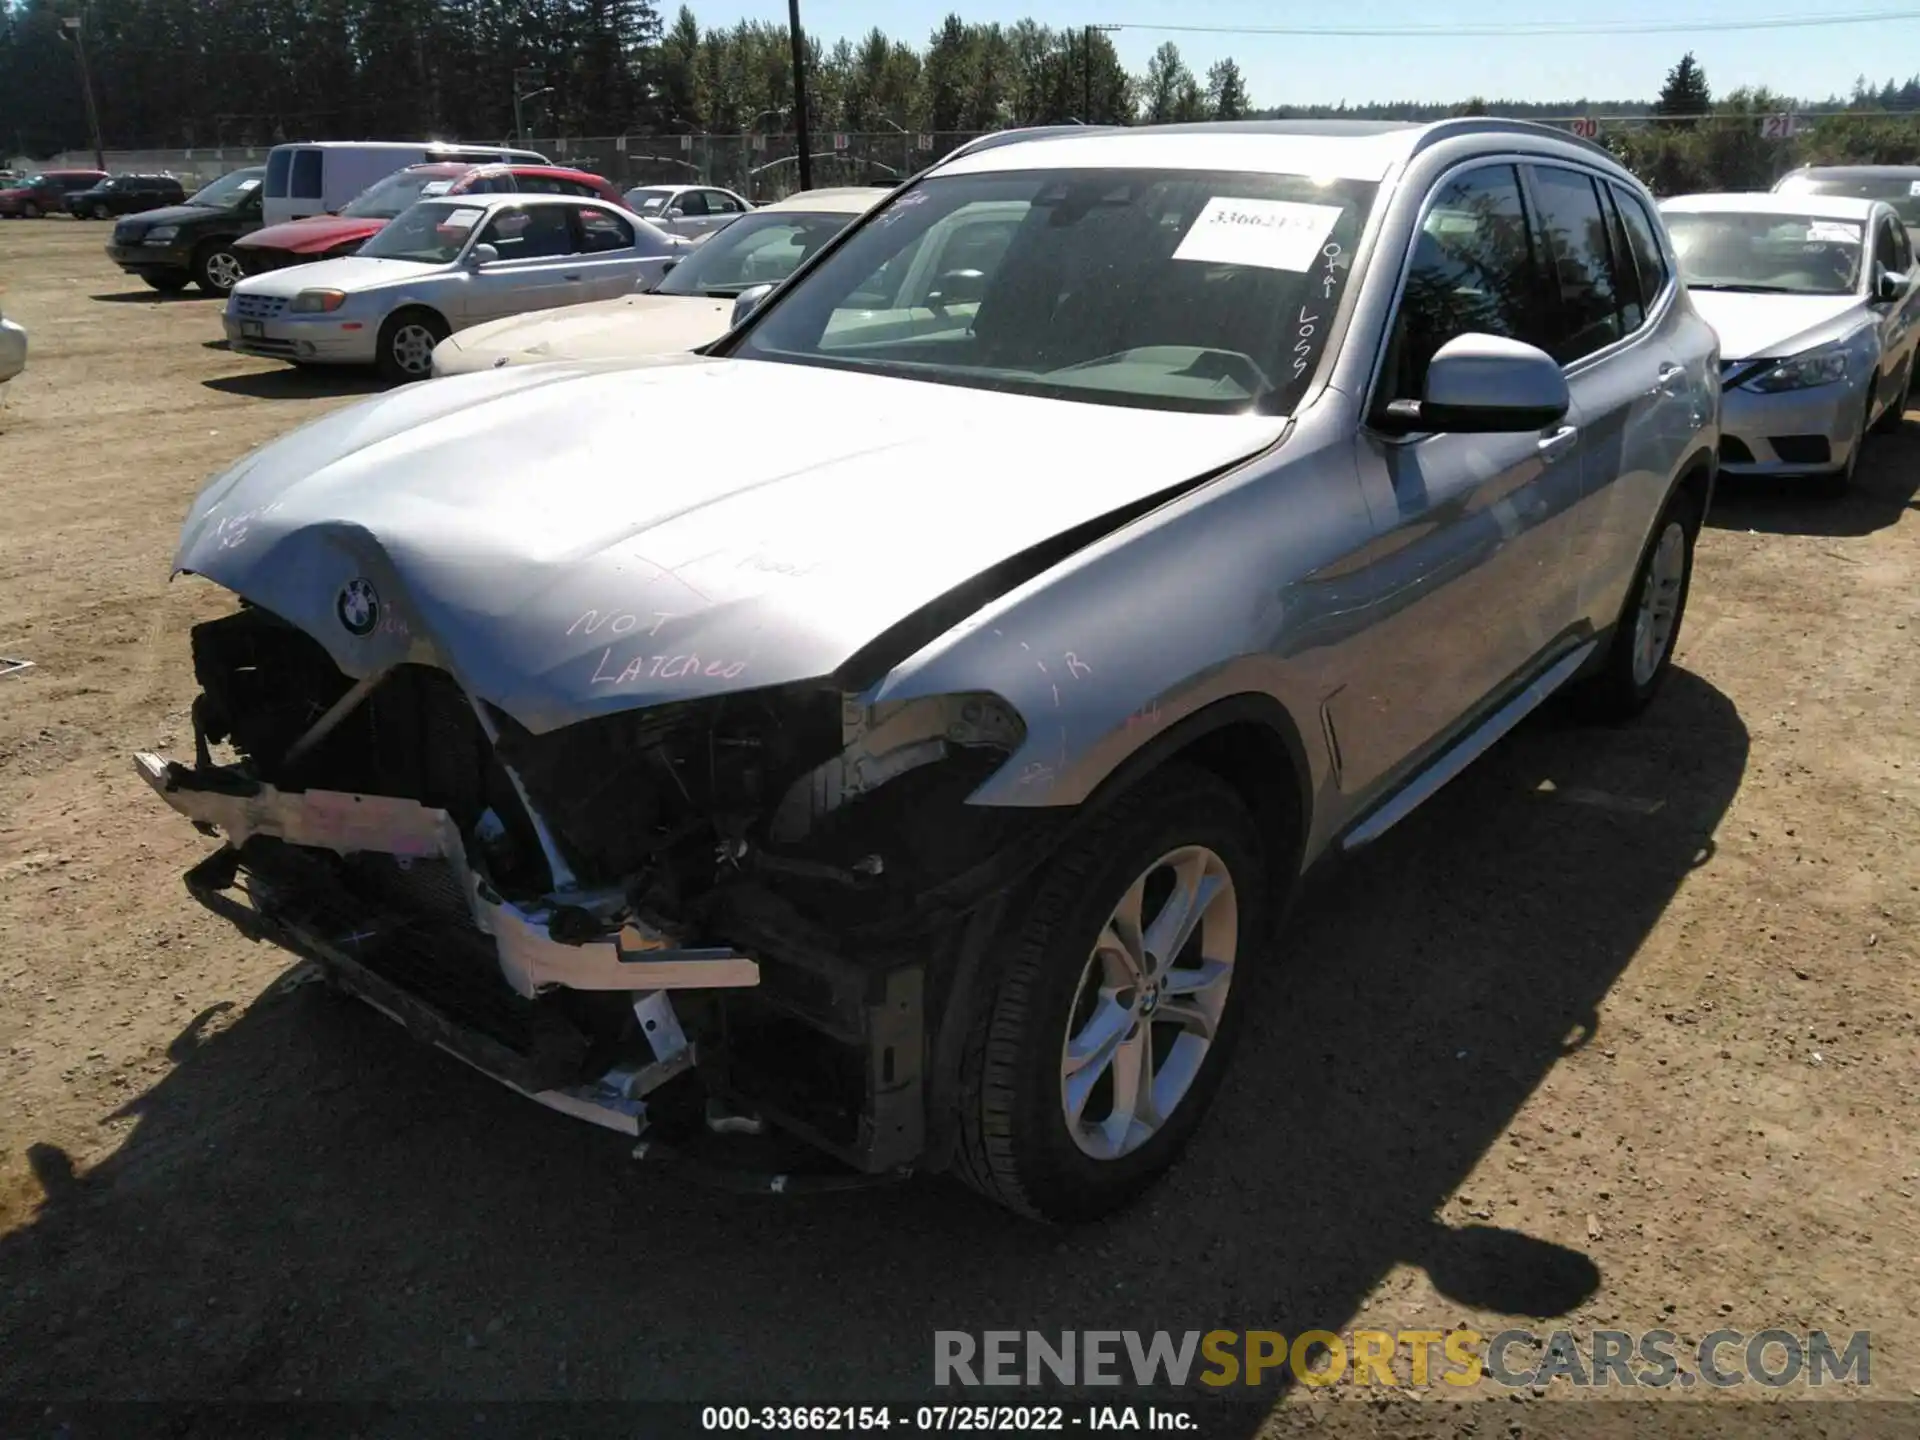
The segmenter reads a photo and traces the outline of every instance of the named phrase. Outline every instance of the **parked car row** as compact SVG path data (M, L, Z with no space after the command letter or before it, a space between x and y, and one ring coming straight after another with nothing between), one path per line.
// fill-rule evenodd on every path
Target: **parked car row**
M1017 132L974 141L895 192L801 196L734 221L702 245L639 254L646 217L597 199L512 193L421 196L349 257L243 278L226 307L235 347L300 360L356 358L419 374L438 342L443 377L328 414L213 478L191 508L173 565L246 603L195 628L195 754L138 761L164 803L227 839L189 878L207 904L526 1096L673 1153L727 1131L775 1128L862 1176L946 1169L1015 1211L1073 1221L1123 1206L1173 1163L1210 1106L1292 891L1315 860L1377 840L1554 694L1618 721L1653 703L1672 664L1722 447L1726 347L1688 292L1691 260L1646 189L1601 148L1524 121L1456 119L1398 128L1291 122ZM604 275L617 299L483 326L488 306L535 306Z

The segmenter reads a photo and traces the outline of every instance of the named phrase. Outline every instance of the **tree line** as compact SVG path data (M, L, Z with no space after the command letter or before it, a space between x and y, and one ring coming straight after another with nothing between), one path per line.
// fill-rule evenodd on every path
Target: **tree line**
M515 133L516 95L528 136L780 132L792 128L792 54L786 27L754 21L704 28L684 5L667 23L650 0L0 0L0 149L41 156L90 145L76 44L86 47L105 146L116 149L265 145L286 139L438 136L493 141ZM1635 163L1667 174L1744 173L1714 126L1688 140L1688 116L1763 114L1800 103L1762 91L1740 91L1716 103L1695 56L1684 56L1655 100L1515 101L1496 99L1289 106L1281 96L1258 109L1238 64L1226 57L1196 74L1172 42L1158 47L1141 74L1129 74L1109 35L1093 27L1059 29L1032 21L978 25L951 14L919 45L873 29L858 40L806 35L809 117L815 131L963 133L1043 123L1156 123L1255 116L1432 119L1463 112L1534 118L1589 114L1655 117L1659 127L1609 140ZM1861 111L1920 111L1920 77L1873 87L1862 77L1849 97L1824 102ZM1841 135L1850 152L1912 151L1910 125L1862 121L1850 131L1823 121L1819 136Z

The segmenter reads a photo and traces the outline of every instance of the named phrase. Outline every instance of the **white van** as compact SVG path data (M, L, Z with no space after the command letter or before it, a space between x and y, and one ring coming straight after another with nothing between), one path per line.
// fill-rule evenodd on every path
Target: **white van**
M276 145L269 153L263 199L265 225L335 211L376 181L403 167L426 162L470 160L474 163L549 164L548 158L534 151L456 142L397 143L354 141L325 141Z

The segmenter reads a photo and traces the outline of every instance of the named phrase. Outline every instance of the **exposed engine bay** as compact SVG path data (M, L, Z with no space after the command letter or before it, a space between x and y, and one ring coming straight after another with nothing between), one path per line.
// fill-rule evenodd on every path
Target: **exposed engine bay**
M247 930L313 960L327 977L429 1040L547 1104L633 1135L764 1121L869 1174L911 1165L927 1143L929 1056L965 920L1032 871L1058 835L1056 811L966 805L967 797L1022 744L1021 717L993 694L972 694L870 706L826 680L613 712L536 735L431 665L403 663L351 680L304 631L248 603L194 629L193 763L140 756L141 771L168 803L227 844L187 877L197 897Z

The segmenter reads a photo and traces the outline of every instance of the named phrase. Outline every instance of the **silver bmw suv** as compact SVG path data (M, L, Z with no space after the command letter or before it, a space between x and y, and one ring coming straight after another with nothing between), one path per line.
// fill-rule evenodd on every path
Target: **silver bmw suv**
M165 802L226 840L190 877L203 901L317 963L335 983L535 1099L673 1154L770 1130L864 1176L944 1168L1025 1214L1079 1219L1123 1205L1174 1160L1208 1107L1293 886L1316 859L1375 840L1558 690L1615 719L1650 703L1669 668L1715 473L1719 400L1716 337L1691 308L1649 194L1597 147L1527 123L1460 119L1413 127L1273 123L995 136L932 166L815 254L701 353L609 365L526 366L453 377L337 412L243 459L196 500L174 562L246 603L195 629L195 757L139 763Z

